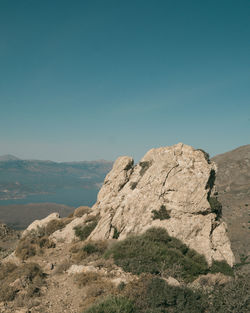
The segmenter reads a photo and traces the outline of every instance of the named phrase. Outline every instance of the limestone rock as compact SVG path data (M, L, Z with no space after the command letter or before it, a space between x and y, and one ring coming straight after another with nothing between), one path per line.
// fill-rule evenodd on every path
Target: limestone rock
M97 226L88 239L96 240L117 237L123 239L131 234L141 233L153 226L162 227L166 229L170 235L179 239L199 253L204 254L209 264L214 260L225 260L232 266L234 262L234 258L226 232L226 226L211 209L208 199L213 191L213 187L216 170L216 165L208 160L207 155L201 150L196 150L189 146L180 143L171 147L165 147L149 150L138 164L134 166L132 157L121 157L117 159L110 173L106 176L103 186L99 192L97 201L92 209L101 217Z
M180 286L180 282L176 279L170 276L171 277L167 277L169 278L164 279L167 283L167 284L171 286L178 287Z
M86 214L81 217L73 219L73 220L62 229L55 231L50 237L50 239L55 240L53 241L60 242L69 243L76 239L75 232L74 228L79 225L84 224L85 219L87 218L87 214Z
M51 214L45 218L40 220L36 220L30 224L26 230L22 233L22 237L26 236L29 232L33 231L37 231L41 228L46 227L47 224L52 220L59 219L59 213L53 213Z

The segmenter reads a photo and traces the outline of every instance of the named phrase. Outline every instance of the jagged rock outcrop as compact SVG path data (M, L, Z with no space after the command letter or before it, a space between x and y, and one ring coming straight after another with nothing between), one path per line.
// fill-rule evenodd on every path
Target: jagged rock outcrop
M59 213L52 213L43 219L39 220L36 220L29 225L26 230L22 233L22 237L25 237L29 232L34 231L38 231L38 230L43 228L47 226L50 221L55 220L59 220Z
M210 162L206 154L201 150L196 150L189 146L180 143L171 147L165 147L149 150L138 164L134 165L133 159L129 157L120 157L115 162L113 168L107 176L99 193L97 201L93 208L95 213L100 215L100 220L89 238L93 240L113 238L123 239L130 234L141 233L153 226L165 228L171 236L178 238L190 247L205 256L209 264L214 260L225 261L232 266L234 262L234 256L231 250L230 242L226 234L227 230L225 223L221 222L217 215L210 206L208 200L212 193L216 170L215 164Z

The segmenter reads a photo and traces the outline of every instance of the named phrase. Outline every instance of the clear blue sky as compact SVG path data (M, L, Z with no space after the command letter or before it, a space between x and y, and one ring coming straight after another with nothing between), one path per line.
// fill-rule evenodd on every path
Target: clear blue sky
M250 0L224 0L195 1L189 0L112 0L0 0L0 155L10 153L22 158L30 158L60 160L83 160L104 159L113 160L120 155L132 155L137 161L150 148L183 142L208 151L212 155L227 151L250 142Z

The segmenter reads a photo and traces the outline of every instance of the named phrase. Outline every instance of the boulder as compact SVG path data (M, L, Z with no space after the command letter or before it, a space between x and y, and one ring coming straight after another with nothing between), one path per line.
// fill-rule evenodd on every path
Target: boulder
M149 150L138 164L134 165L133 159L127 156L118 158L114 164L112 169L105 179L103 186L99 192L96 204L92 208L95 213L100 215L100 219L96 227L88 238L92 240L98 240L114 238L123 239L129 235L142 233L149 228L154 226L165 228L170 235L179 239L190 247L206 257L207 262L211 265L213 260L226 261L231 267L234 263L234 257L226 231L226 225L220 219L217 212L213 211L208 201L213 193L214 182L216 173L216 165L209 160L207 154L201 150L196 150L190 146L180 143L170 147L163 147Z
M26 230L22 233L22 237L26 236L29 232L34 231L38 231L40 229L45 228L50 221L57 219L59 219L59 213L53 213L51 214L45 218L40 220L36 220L29 225Z

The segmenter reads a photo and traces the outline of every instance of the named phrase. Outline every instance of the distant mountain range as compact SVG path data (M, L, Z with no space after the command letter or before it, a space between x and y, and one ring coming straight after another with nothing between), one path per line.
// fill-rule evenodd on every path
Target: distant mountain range
M0 156L0 200L7 200L24 199L33 195L56 194L58 190L81 189L89 190L98 189L102 183L105 176L112 166L112 162L106 161L93 161L71 162L58 162L35 160L23 160L11 155Z
M250 145L245 145L231 151L213 157L212 160L218 165L218 171L216 177L216 184L219 194L219 199L223 206L223 219L227 222L229 235L235 255L238 261L250 254L249 248L250 246Z
M18 160L20 159L12 155L8 154L0 156L0 161L9 161Z

